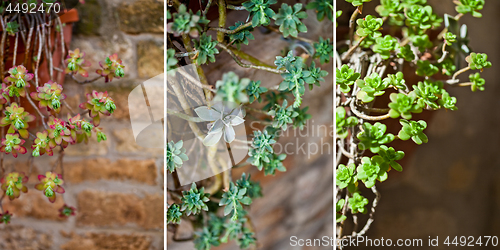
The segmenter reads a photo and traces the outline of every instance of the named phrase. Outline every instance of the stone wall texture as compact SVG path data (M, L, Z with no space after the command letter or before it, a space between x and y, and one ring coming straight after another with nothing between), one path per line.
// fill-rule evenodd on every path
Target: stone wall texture
M87 53L86 58L91 62L90 77L94 77L99 61L114 53L118 53L125 66L126 77L106 84L102 79L91 84L80 85L67 78L64 83L68 103L73 107L86 100L85 94L92 90L107 91L116 102L117 110L112 116L103 118L101 123L108 140L98 144L94 136L87 144L70 145L65 151L64 164L65 194L57 197L56 204L49 203L42 193L33 188L38 175L47 172L57 159L57 153L52 157L43 156L35 159L32 173L29 183L30 191L13 202L4 202L4 208L14 214L10 225L0 225L0 250L56 249L66 250L85 249L163 249L164 242L163 223L164 214L163 183L163 149L142 148L135 143L129 119L128 104L128 96L131 90L146 80L163 72L163 12L164 0L86 0L84 5L77 6L81 20L74 25L71 49L79 48ZM27 172L27 157L23 156L15 159L9 155L5 158L7 170L14 169ZM65 219L59 218L57 210L65 203L77 208L76 216Z

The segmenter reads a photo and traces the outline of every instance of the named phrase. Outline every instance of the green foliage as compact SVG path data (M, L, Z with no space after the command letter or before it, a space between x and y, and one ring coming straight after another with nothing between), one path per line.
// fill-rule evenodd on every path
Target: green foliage
M367 36L371 36L374 38L376 38L381 36L381 32L377 31L382 28L383 22L382 18L376 18L371 15L367 15L364 19L357 19L356 23L357 21L358 28L356 33L360 36L363 37Z
M167 49L167 58L166 62L167 72L168 72L173 69L174 69L178 61L175 57L175 50L173 49Z
M403 170L400 164L395 161L400 160L404 157L405 153L402 151L396 151L394 148L385 146L386 145L381 145L380 148L379 154L383 159L386 162L394 169L397 171L401 172Z
M268 154L273 153L272 144L276 143L276 141L273 134L269 134L267 130L263 132L256 130L254 133L254 137L252 141L252 150L251 148L249 154L251 157L247 161L256 166L261 165L260 163L265 162L269 162Z
M13 22L8 22L6 25L6 31L10 36L14 36L18 31L19 33L19 23L18 25L17 21L11 21Z
M356 7L362 5L363 5L363 3L372 1L370 0L346 0L346 2L352 3L352 5Z
M274 64L277 66L277 70L286 68L287 66L299 58L300 57L294 56L294 55L292 50L290 50L285 57L277 56L275 62L274 60Z
M457 5L456 7L456 11L463 14L470 13L471 13L473 17L480 18L482 17L482 14L478 11L483 9L485 2L485 0L458 0L460 1L456 1Z
M249 45L249 39L254 40L255 39L252 33L253 29L254 28L246 28L244 29L239 31L234 34L229 34L229 38L232 43L236 45L239 50L241 46L241 44ZM228 30L235 30L244 24L243 22L237 21L234 26L230 26Z
M360 77L360 73L355 72L355 70L350 68L348 65L344 64L339 71L338 67L336 70L336 84L339 85L340 90L345 93L348 93L351 89L349 86L353 84Z
M280 107L277 103L275 109L268 112L269 115L273 117L272 126L275 128L280 128L286 131L287 129L288 124L293 123L293 122L292 118L297 117L298 113L294 110L292 106L287 107L288 103L285 99Z
M259 103L262 101L261 94L262 94L268 91L268 89L259 85L261 85L261 81L259 80L257 81L250 81L246 88L246 92L248 96L249 99L249 103L253 103L256 99Z
M418 60L417 63L417 67L416 74L420 76L429 76L429 77L435 74L439 71L439 68L436 66L432 64L427 60Z
M357 178L363 182L368 189L374 186L377 179L381 182L385 181L388 177L387 172L389 168L389 164L381 156L377 155L370 158L368 157L363 157L360 164L357 168Z
M455 106L457 101L456 97L451 97L448 92L446 92L443 88L441 99L438 100L438 102L443 108L452 110L456 110L459 109Z
M391 86L397 89L406 90L406 87L403 73L402 72L398 72L395 74L387 74L386 78L383 79L384 84L388 85L386 86Z
M234 72L230 71L230 72L224 74L222 80L216 81L216 94L213 100L215 102L227 102L239 104L246 103L250 100L249 99L246 93L246 87L250 84L251 80L247 78L244 78L240 80L238 76Z
M298 3L293 6L293 8L287 4L283 3L277 14L272 18L276 20L276 25L279 25L279 29L282 33L285 38L289 36L289 35L293 37L297 37L299 32L303 32L303 33L307 32L307 28L300 19L304 19L308 17L307 13L305 11L301 11L302 9L302 4Z
M212 233L207 227L204 227L202 231L200 232L195 232L195 236L194 240L195 248L198 250L210 250L211 246L219 246L220 244L219 238Z
M410 62L414 60L415 60L416 57L413 51L412 50L410 45L406 45L403 47L399 47L400 49L399 53L397 55L398 58L402 58L407 61Z
M202 27L200 25L204 25L210 22L202 16L199 10L195 15L190 9L188 13L186 6L182 3L178 8L178 12L173 14L173 22L167 24L167 31L173 33L175 36L179 36L183 34L188 34L194 37L198 37L200 31L202 31Z
M245 196L247 190L236 185L232 182L230 182L230 186L228 190L222 195L222 198L219 203L219 206L225 206L224 211L224 217L231 213L232 213L231 221L232 220L234 221L238 219L238 211L243 209L242 205L250 205L252 201L251 197Z
M488 68L492 66L491 62L487 61L487 55L483 53L471 53L470 55L466 57L466 61L469 63L469 67L473 70L474 70L478 69L482 71L484 68Z
M382 0L380 1L381 5L378 5L375 9L379 15L383 17L388 17L392 15L390 14L394 14L397 13L401 11L403 7L399 0Z
M417 47L421 53L425 51L426 49L431 48L432 48L433 44L430 40L427 34L422 34L424 35L419 35L411 36L410 40L412 41L413 45Z
M209 201L209 194L204 192L204 186L200 189L197 188L196 183L192 183L190 190L182 192L183 197L181 199L182 202L180 211L185 213L186 217L192 214L195 215L201 212L201 210L208 211L208 207L205 203Z
M341 199L337 201L336 206L336 223L338 223L344 221L347 217L344 215L342 215L342 210L344 206L345 202L345 200L343 199Z
M308 120L312 118L312 115L308 114L307 113L307 112L309 108L308 106L302 109L300 107L298 108L294 108L294 111L297 112L298 115L293 119L293 124L294 128L298 128L301 130L303 130L304 126L306 125L307 121Z
M183 161L187 161L188 159L187 155L185 154L186 150L183 146L183 141L181 140L176 143L172 141L167 144L166 153L166 162L167 170L171 173L175 171L175 169L182 167Z
M476 74L471 74L469 75L469 79L472 84L471 85L471 90L474 92L478 90L483 91L484 91L485 79L483 78L481 78L480 73L474 73Z
M393 141L395 137L394 135L389 133L385 134L387 128L386 125L379 122L377 122L373 125L365 121L362 126L362 131L357 134L357 138L361 141L358 145L358 149L364 150L369 149L373 153L378 153L380 149L380 145L389 143Z
M198 53L195 62L199 65L207 63L207 59L211 62L215 62L215 54L217 54L220 52L214 47L217 45L217 41L212 41L212 37L205 34L207 33L203 33L198 42L196 39L194 42L194 46L196 49Z
M379 73L374 72L370 76L366 76L363 80L358 80L356 81L356 85L361 89L357 94L357 98L366 103L370 102L374 100L376 96L380 96L384 94L385 92L384 90L388 88L388 82L386 81L382 81L382 80L378 74Z
M182 211L181 213L180 208L177 204L173 204L167 208L167 223L178 224L180 223L182 215Z
M416 103L417 97L416 93L412 91L408 95L401 93L391 93L390 98L391 102L388 105L390 109L389 114L391 118L397 118L400 116L406 119L411 119L412 116L411 113L422 113L422 108Z
M331 21L333 21L333 0L313 0L306 5L306 9L315 9L317 16L317 20L319 21L323 21L325 17L325 16ZM337 12L337 18L339 15L337 10Z
M439 26L442 20L437 17L433 12L432 7L428 5L424 6L417 5L413 5L410 7L405 9L405 13L406 17L405 24L410 27L410 26L414 26L417 31L421 32L430 28Z
M358 122L357 118L352 116L346 117L346 111L344 107L337 107L336 110L336 134L337 134L339 138L346 138L348 135L348 130L347 128L355 126Z
M250 173L247 177L246 173L243 173L241 177L241 178L236 181L236 185L241 189L245 188L246 190L246 194L249 198L253 199L255 198L262 197L261 187L259 183L260 182L255 182L251 180L250 181L251 176Z
M366 213L367 211L365 207L368 203L368 199L364 197L358 192L357 192L353 194L352 198L349 198L348 201L348 205L351 210L352 213L358 213L358 212L362 213Z
M355 164L352 163L347 166L343 164L339 164L336 171L336 184L340 190L341 189L348 187L350 185L355 185L353 184L357 182L357 177L354 172L356 168Z
M264 175L275 175L276 171L277 170L281 172L285 172L286 170L282 162L286 157L288 155L284 154L276 155L278 154L272 154L270 158L270 162L268 163L264 163L263 166L264 171ZM262 170L262 168L259 168L259 170Z
M342 13L342 12L343 11L339 10L337 11L336 12L336 19L340 17ZM336 21L336 27L338 27L338 23Z
M425 80L422 82L418 82L418 84L417 85L413 85L414 91L418 98L417 102L421 108L426 108L427 106L433 109L437 109L439 107L437 103L436 102L438 99L442 89L442 82L439 81L433 82L429 80Z
M314 58L319 58L321 64L329 63L331 57L332 59L333 57L333 45L330 41L330 39L324 39L321 37L319 37L319 42L313 44L316 51L315 50Z
M295 98L293 105L294 109L300 106L302 102L302 96L305 92L305 84L309 81L310 83L310 75L311 77L310 71L306 70L305 67L306 65L303 63L301 58L297 58L296 60L286 65L287 72L282 74L283 80L280 84L278 88L279 91L291 91Z
M390 56L392 51L396 50L399 46L399 44L397 40L391 36L387 35L382 38L383 37L379 37L375 39L376 43L373 47L373 51L380 54L383 60L384 59L389 59Z
M447 45L451 45L453 43L457 41L457 36L450 32L447 32L444 36L445 42L446 40Z
M252 27L255 27L259 25L263 25L267 26L270 22L270 18L274 17L275 16L275 12L270 8L270 6L277 3L277 0L250 0L248 1L243 3L242 5L249 13L250 11L250 16L252 16Z
M409 140L410 138L417 144L427 143L428 142L428 138L427 137L423 132L423 130L427 127L427 123L425 121L421 120L417 122L418 121L409 121L402 119L401 118L400 122L403 128L399 131L398 136L401 140Z

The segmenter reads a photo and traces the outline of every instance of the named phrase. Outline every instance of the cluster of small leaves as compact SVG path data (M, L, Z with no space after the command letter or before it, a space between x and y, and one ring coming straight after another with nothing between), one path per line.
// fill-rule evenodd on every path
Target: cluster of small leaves
M355 117L351 116L347 116L347 113L344 107L337 107L336 110L336 134L337 134L339 138L346 138L348 135L348 129L346 128L353 127L358 124L358 119Z
M298 114L294 109L292 106L288 106L288 104L287 100L284 100L281 106L277 104L276 105L275 109L268 112L268 115L272 116L273 118L272 126L275 128L280 128L286 131L289 124L293 123L292 117L293 118L294 118L298 116Z
M212 100L215 102L227 102L239 104L250 102L248 96L246 93L247 87L251 82L251 80L247 78L244 78L240 80L238 76L234 72L230 71L230 72L224 74L222 80L216 81L216 87L217 89L215 98Z
M198 189L194 181L191 186L190 190L182 192L182 196L181 200L180 211L184 213L187 217L192 214L195 215L199 213L203 210L208 212L208 207L206 204L209 200L209 194L204 192L204 187Z
M173 49L167 49L167 59L166 61L167 73L171 70L175 68L178 61L175 57L175 50Z
M249 43L249 39L254 40L255 38L251 32L253 31L253 28L245 28L233 34L229 34L229 39L230 39L232 43L236 45L238 49L240 49L242 44L248 45ZM230 26L228 30L235 30L241 26L245 23L237 21L234 26Z
M357 134L357 138L361 141L360 142L357 147L362 150L369 149L373 153L378 153L381 145L389 143L395 139L394 135L390 133L386 134L387 125L377 122L373 125L365 121L362 126L363 131Z
M248 1L243 3L242 5L249 13L250 11L250 16L252 16L252 27L255 27L261 25L268 25L270 22L270 18L273 18L275 16L275 12L270 8L270 6L277 3L277 0L250 0Z
M195 60L195 62L199 65L207 63L207 59L211 62L215 62L215 54L218 54L219 52L215 46L217 45L217 41L212 41L212 37L203 33L199 40L195 40L194 43L194 48L195 46L197 52L197 56Z
M222 198L219 203L219 206L224 206L224 217L232 213L231 220L236 221L238 218L238 211L243 210L243 205L251 205L252 199L246 195L247 190L243 187L240 187L232 182L230 182L230 186L228 190L222 195Z
M315 43L314 44L315 51L314 58L319 58L321 64L329 63L331 57L332 59L333 55L333 45L330 41L330 39L324 39L321 37L319 37L319 42Z
M182 3L178 8L176 13L173 14L173 22L167 23L167 31L174 34L175 36L179 36L183 34L188 34L193 37L198 37L200 31L202 31L202 27L199 25L204 25L209 23L209 20L205 19L205 17L201 15L201 13L199 10L195 15L190 9L188 13L186 6Z
M353 85L358 78L360 77L360 73L355 72L355 70L350 68L349 66L344 64L340 69L336 68L336 84L338 84L341 91L345 93L347 93L351 91L350 85Z
M253 103L256 99L259 103L262 101L261 94L262 94L268 91L268 89L264 87L261 87L261 81L259 80L257 81L250 81L246 88L246 92L248 96L249 100L249 103Z
M46 172L46 174L44 175L39 175L38 177L39 183L35 185L35 189L42 191L47 198L48 198L50 202L54 203L56 200L56 193L60 193L61 194L65 192L64 188L62 186L63 182L62 177L61 175L53 172Z
M300 3L295 4L293 7L287 4L283 3L279 11L274 17L276 25L279 25L279 29L282 33L285 38L289 36L289 35L293 37L297 37L299 32L307 32L307 28L300 19L304 19L308 17L307 13L304 11L302 11L302 4Z
M183 146L183 141L181 140L176 143L172 141L167 143L166 152L166 162L167 170L171 173L172 173L178 168L182 167L183 162L188 160L188 158L186 154L185 155L186 150Z
M326 16L328 20L333 21L333 0L313 0L306 5L306 9L314 9L316 12L317 16L316 16L318 21L323 21Z

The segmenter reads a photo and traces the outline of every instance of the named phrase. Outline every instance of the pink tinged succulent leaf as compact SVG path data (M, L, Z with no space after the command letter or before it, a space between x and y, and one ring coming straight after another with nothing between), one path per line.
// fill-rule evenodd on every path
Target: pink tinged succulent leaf
M30 122L35 121L36 117L35 115L30 114L26 116L25 115L24 121L26 122Z
M56 199L56 195L54 194L50 197L48 197L48 199L51 203L55 203Z
M19 146L19 149L17 149L18 152L22 154L26 154L27 153L27 149L25 147L21 146Z
M59 137L54 138L56 143L59 145L62 143L62 136L57 136Z
M11 152L14 158L17 158L18 155L17 152L18 151L12 150L12 152ZM9 154L8 152L7 154Z
M41 180L45 178L45 175L38 175L38 180L41 181L43 181Z
M22 129L18 130L18 131L22 138L28 138L29 136L29 132L25 129Z
M25 186L23 186L21 190L21 192L26 193L28 192L28 188Z
M56 192L61 194L65 193L65 189L64 188L60 186L56 186L55 191Z
M94 126L97 126L95 127L99 126L100 122L100 118L99 115L95 115L97 116L93 117L93 122Z

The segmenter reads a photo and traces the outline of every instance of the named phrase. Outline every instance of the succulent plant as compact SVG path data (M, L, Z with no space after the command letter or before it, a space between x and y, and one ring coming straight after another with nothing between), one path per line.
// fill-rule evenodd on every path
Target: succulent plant
M96 70L96 73L104 77L105 77L105 82L111 82L115 77L118 78L124 77L124 66L121 59L119 59L117 54L116 53L112 55L107 57L106 58L104 62L99 62L101 69Z
M167 143L166 154L166 162L167 170L171 173L175 171L175 169L182 167L183 162L188 160L188 156L185 154L186 150L183 146L183 141L181 140L176 143L172 141Z
M487 61L487 55L483 53L471 53L470 55L466 57L466 61L469 63L469 67L473 70L479 69L479 70L483 71L484 68L488 68L492 66L491 62Z
M338 84L341 91L345 93L349 92L351 89L349 86L353 84L360 76L360 74L356 72L347 65L342 65L341 69L336 69L336 84Z
M21 193L22 192L27 194L28 190L27 186L25 186L28 181L28 177L22 172L11 172L4 177L0 179L1 187L1 188L5 193L6 196L11 200L13 200L20 197Z
M59 113L61 109L61 102L67 97L63 92L63 87L55 82L49 81L42 86L37 88L37 92L31 92L30 94L31 98L39 102L39 108L45 108L49 111L53 110L57 113Z
M277 0L250 0L245 2L241 5L249 12L250 12L250 16L252 16L252 27L255 27L261 25L268 25L270 22L270 18L273 18L275 16L275 12L270 8L270 6L277 3Z
M384 21L380 18L376 18L371 15L367 15L364 19L357 19L358 28L356 34L357 34L362 37L368 36L372 36L374 38L380 37L381 36L381 32L377 31L382 27Z
M282 33L285 38L289 36L289 35L293 37L297 37L299 32L303 32L303 33L307 32L307 28L300 19L306 19L308 16L306 12L302 10L302 3L296 3L292 7L287 4L283 3L279 11L274 17L276 25L279 25L279 29Z
M56 193L60 193L61 194L65 192L64 188L61 185L64 183L62 179L61 175L53 172L46 172L46 174L44 175L39 175L38 177L39 183L35 185L35 189L42 191L43 191L44 195L48 198L51 203L54 203L56 200Z
M181 200L182 202L180 211L185 213L186 216L199 214L202 210L204 211L208 211L208 207L205 203L209 201L209 194L204 192L204 187L198 189L194 181L191 186L190 190L182 192L182 196Z
M388 105L390 109L389 114L391 118L397 118L400 116L406 119L411 119L412 115L411 113L422 113L422 108L417 102L417 97L416 93L412 91L407 95L403 93L391 93L390 98L391 102Z
M334 10L333 4L333 0L313 0L306 5L306 9L314 9L316 13L316 17L318 21L323 21L326 16L330 21L333 21L333 8Z
M210 108L206 106L202 106L195 109L194 110L196 113L202 120L211 122L209 131L202 143L206 146L212 146L219 142L220 138L224 135L224 139L227 143L231 143L235 138L235 132L233 126L237 126L243 123L244 121L242 112L240 108L231 108L227 106L220 102L218 102Z
M238 74L237 76L233 71L224 74L222 80L216 81L216 94L213 100L215 102L227 102L231 103L240 104L249 102L249 98L245 92L247 87L250 83L250 79L246 78L239 79Z
M364 197L358 192L357 192L353 194L352 198L349 198L348 201L349 208L351 209L352 213L358 213L358 212L362 213L366 213L367 211L365 207L368 203L368 199Z
M4 78L4 82L10 85L4 89L4 92L11 97L15 96L19 97L20 96L25 97L25 87L29 88L30 86L29 81L33 79L34 74L28 72L28 70L24 66L21 65L10 68L8 72L10 75Z
M94 126L99 126L100 122L100 114L104 115L109 116L113 113L116 108L114 101L110 96L109 98L107 91L103 92L97 92L95 89L91 94L87 94L87 102L81 103L79 106L80 108L89 110L89 116L93 118L93 122Z
M409 140L410 138L417 144L427 143L428 142L428 138L427 137L423 132L423 130L427 127L427 123L426 122L422 120L418 121L409 121L402 119L401 118L400 122L403 128L399 131L398 136L401 140Z
M7 133L12 134L16 132L23 138L28 138L29 134L27 128L29 127L28 123L35 120L35 116L30 114L26 112L24 108L19 106L17 103L13 102L10 106L5 108L4 112L5 116L0 121L0 126L6 126L10 125Z
M207 63L207 60L211 62L215 62L215 54L218 54L219 52L215 46L217 45L217 41L212 41L212 38L204 33L199 39L199 41L195 40L194 43L194 47L196 48L197 54L197 58L196 56L195 62L199 65Z
M365 121L362 126L363 131L359 132L356 137L360 140L360 142L357 147L362 150L369 149L373 153L378 153L380 149L380 145L386 144L392 142L395 138L393 134L385 134L387 128L386 125L379 122L377 122L373 125Z
M288 124L293 123L292 117L293 118L298 117L298 113L294 110L292 106L287 107L288 103L287 100L284 100L282 105L281 106L277 104L276 105L275 109L268 112L269 115L273 117L272 127L276 128L280 128L286 131L288 126Z
M389 164L380 156L377 155L370 158L368 157L363 157L360 164L357 168L357 178L363 182L367 188L372 188L375 184L376 180L379 180L381 182L385 181L388 177L387 172L389 168Z
M2 139L1 142L0 152L3 152L7 154L13 153L12 154L16 159L18 155L18 153L23 154L27 153L26 147L20 146L24 144L25 140L19 138L19 134L6 134L6 135L5 139Z
M79 74L84 77L88 77L89 76L88 71L83 67L88 67L92 64L90 62L85 60L84 58L85 56L85 52L81 52L79 48L78 48L73 51L71 49L68 53L67 60L66 58L65 62L67 65L65 72L67 74Z

